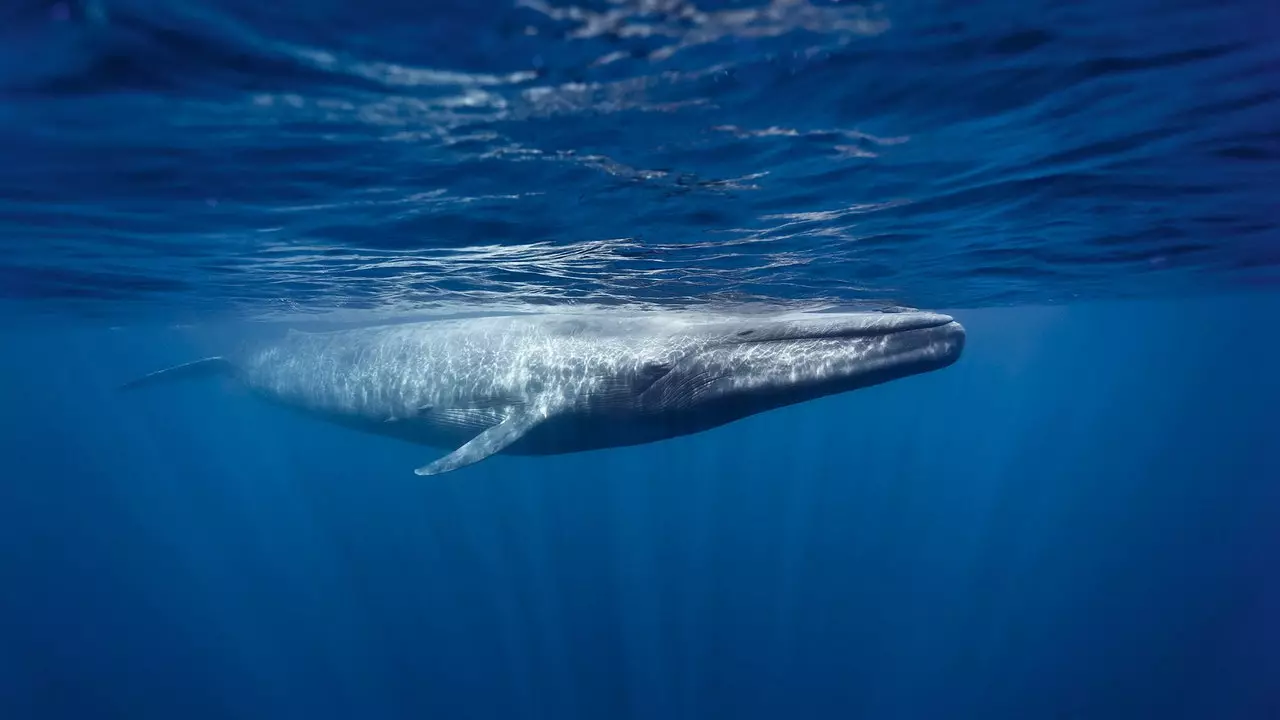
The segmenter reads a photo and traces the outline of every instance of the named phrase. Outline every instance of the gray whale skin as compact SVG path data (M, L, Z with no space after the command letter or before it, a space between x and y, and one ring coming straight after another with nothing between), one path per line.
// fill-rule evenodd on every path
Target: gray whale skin
M291 330L279 340L251 347L234 356L211 357L151 373L120 387L134 389L186 378L231 376L262 398L344 426L452 451L414 471L420 475L435 475L470 465L494 454L549 455L640 444L696 433L765 411L947 367L960 357L966 337L963 327L948 315L926 312L801 313L754 315L637 312L525 315L440 320L316 333Z

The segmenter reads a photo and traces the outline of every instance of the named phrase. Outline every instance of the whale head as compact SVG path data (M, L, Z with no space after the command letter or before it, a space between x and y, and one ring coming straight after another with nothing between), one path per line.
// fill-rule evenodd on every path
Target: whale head
M669 364L664 374L639 397L644 408L670 422L692 428L708 428L767 410L866 387L947 367L960 358L965 342L965 329L948 315L923 312L814 314L756 320L746 319L712 329L710 338Z

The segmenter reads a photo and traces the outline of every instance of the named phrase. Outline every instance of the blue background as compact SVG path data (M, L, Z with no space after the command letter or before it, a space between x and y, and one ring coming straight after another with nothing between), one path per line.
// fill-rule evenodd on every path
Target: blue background
M446 0L11 0L0 5L0 718L804 718L1035 720L1280 719L1280 363L1280 133L1280 4L1272 0L1045 0L837 2L833 0ZM708 433L643 447L550 458L497 458L439 478L412 475L438 451L358 435L262 405L227 383L182 384L124 397L114 386L148 371L218 352L271 322L296 326L502 309L735 308L742 305L911 307L952 312L970 331L964 358L945 370L758 416Z
M263 406L235 389L197 383L120 397L112 389L121 379L206 352L209 342L193 330L33 332L0 357L3 485L0 707L5 717L475 717L1268 718L1280 711L1280 578L1273 565L1280 542L1280 459L1274 447L1280 382L1266 360L1280 352L1277 297L1238 296L1193 302L1144 302L954 311L970 330L966 355L943 371L759 416L712 432L649 446L549 458L497 458L437 479L412 475L432 450L350 433Z

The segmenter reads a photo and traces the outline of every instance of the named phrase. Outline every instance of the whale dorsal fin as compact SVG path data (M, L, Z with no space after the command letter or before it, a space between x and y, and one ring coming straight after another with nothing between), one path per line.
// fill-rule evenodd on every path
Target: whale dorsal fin
M513 408L503 421L485 430L459 448L427 465L415 469L415 474L422 476L446 473L477 462L499 452L521 438L531 429L546 418L546 411L525 405L521 405Z
M119 386L119 390L131 390L170 382L178 380L197 379L218 376L231 376L235 374L235 368L229 361L220 356L212 356L159 370Z

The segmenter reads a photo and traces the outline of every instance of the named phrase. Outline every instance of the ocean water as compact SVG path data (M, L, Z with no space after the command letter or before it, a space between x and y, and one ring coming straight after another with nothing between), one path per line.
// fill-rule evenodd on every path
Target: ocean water
M1280 717L1280 374L1280 202L1280 5L1262 1L882 2L672 0L268 3L239 0L10 0L0 13L0 718L470 718L1267 719ZM498 456L445 477L414 476L438 451L347 431L261 404L228 383L190 383L122 397L117 384L263 330L572 306L576 309L915 307L951 313L969 329L964 357L943 370L752 417L709 432L646 446L542 458Z

